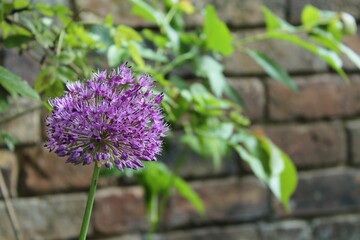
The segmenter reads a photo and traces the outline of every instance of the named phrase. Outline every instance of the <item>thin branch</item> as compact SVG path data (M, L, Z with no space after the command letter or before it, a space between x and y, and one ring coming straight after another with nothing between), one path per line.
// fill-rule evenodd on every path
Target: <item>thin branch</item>
M18 240L24 240L24 238L20 230L20 226L14 209L11 199L9 195L7 187L5 183L1 169L0 167L0 187L1 193L4 199L5 205L6 210L9 216L10 222L16 238Z

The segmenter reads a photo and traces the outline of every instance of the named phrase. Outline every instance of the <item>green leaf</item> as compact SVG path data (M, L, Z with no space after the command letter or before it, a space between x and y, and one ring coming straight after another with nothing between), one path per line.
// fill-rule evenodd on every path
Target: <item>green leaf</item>
M234 49L232 42L233 41L233 37L230 31L224 22L219 19L214 6L210 5L206 8L205 16L204 31L206 35L206 46L211 50L218 51L224 55L229 55L233 53Z
M143 41L143 39L139 33L137 31L130 27L123 25L121 25L117 27L116 32L114 37L116 38L120 38L129 41L135 41L139 42Z
M57 67L53 66L50 66L43 68L41 72L39 74L35 82L35 86L38 91L44 93L45 97L50 97L61 96L63 93L65 89L64 84L68 83L68 82L76 80L78 76L77 75L73 70L65 66L61 66Z
M67 26L73 21L72 18L65 14L59 14L59 18L61 22L64 26Z
M278 30L278 29L288 31L290 32L295 30L295 27L290 24L282 19L280 18L265 6L262 6L262 10L265 17L266 27L269 32L271 31Z
M188 90L189 86L189 84L184 79L179 76L175 75L171 75L169 78L169 81L173 83L180 91L180 95L185 99L190 102L192 98L190 91Z
M51 97L51 98L55 97L59 97L63 95L65 90L64 84L62 81L56 80L55 79L54 83L44 90L44 97L47 98ZM46 101L45 103L44 103L46 107L50 107ZM62 76L59 74L56 75L61 79L59 76Z
M193 59L198 55L199 51L200 50L196 47L192 47L189 51L180 55L176 56L176 58L171 61L166 65L163 68L160 72L165 75L166 74L172 71L177 67L184 63L189 61Z
M144 48L140 46L140 50L141 56L147 59L164 63L168 62L169 60L166 55L161 54L161 53L156 52L149 48Z
M145 19L151 22L157 23L161 30L161 32L164 32L170 40L175 50L179 49L179 37L180 39L178 32L171 26L170 25L163 13L144 1L140 0L130 0L133 4L132 13Z
M164 194L169 194L171 189L174 187L178 191L180 195L187 199L191 203L192 203L199 213L204 214L204 207L203 203L201 199L195 191L183 180L178 176L174 175L163 163L159 162L155 163L149 162L145 164L145 168L141 172L137 172L136 176L140 184L144 187L146 191L146 195L148 195L147 200L150 201L151 197L149 196Z
M231 120L239 125L244 126L249 126L250 124L250 120L248 118L241 114L241 112L239 110L237 111L238 110L234 110L230 112L230 116Z
M60 53L58 57L59 62L65 65L71 64L75 60L75 56L74 52L70 51L64 51Z
M344 44L343 45L341 42L339 47L341 52L347 56L356 66L356 67L360 69L360 56L350 48Z
M128 55L127 54L125 49L121 48L119 48L115 45L111 45L108 50L107 53L107 57L109 66L118 66L123 60L124 56Z
M38 75L35 81L35 90L40 93L44 91L54 84L56 80L57 75L56 77L57 72L55 66L48 66L44 68L43 68Z
M22 96L32 98L37 100L41 100L38 94L30 87L26 81L21 80L21 78L8 70L1 66L0 67L0 84L12 95L20 94Z
M335 53L339 53L340 49L339 50L340 44L340 43L337 38L337 37L333 35L334 34L329 32L319 29L321 28L314 28L312 32L310 36L311 36L311 39L328 49L329 49L335 52Z
M54 6L53 9L56 14L63 15L70 15L74 13L68 8L62 5L56 5L58 6Z
M85 28L81 25L70 24L68 28L68 34L66 34L64 38L65 42L66 42L73 47L78 47L91 48L97 46L98 41L94 39L92 34L91 32L87 32Z
M141 17L146 20L154 23L158 22L158 11L152 7L152 6L145 2L141 0L131 0L132 4L133 2L132 14Z
M282 154L281 150L274 145L269 139L262 135L255 135L256 138L259 143L263 149L267 152L267 156L269 157L269 161L268 161L271 174L271 176L275 175L279 175L284 169L284 163L282 160Z
M311 5L306 5L303 9L301 16L302 23L307 30L311 30L314 27L318 25L321 19L321 13L319 9Z
M294 192L296 188L298 182L297 173L296 169L294 165L287 155L283 153L282 158L284 162L284 170L280 175L272 177L269 182L270 188L274 194L283 204L285 209L288 211L290 210L289 203L290 198Z
M162 25L165 31L167 36L170 40L173 45L175 52L179 47L179 41L180 37L178 32L167 23L165 22L164 22L159 25Z
M105 25L108 27L112 27L114 23L114 16L110 14L107 14L105 18Z
M137 65L137 67L141 68L142 69L146 68L145 67L145 63L136 45L132 42L129 44L129 48L130 54L134 61Z
M152 30L148 29L144 29L142 32L145 37L146 38L151 41L152 41L159 47L164 48L168 42L168 41L167 37L160 34L155 34Z
M225 141L215 138L207 136L204 136L200 135L199 137L200 143L202 146L201 151L202 149L202 151L201 155L205 157L210 156L211 156L212 159L215 172L219 172L221 168L222 157L223 149L222 144L226 143L225 142Z
M283 204L286 210L289 210L289 199L295 190L297 183L297 174L296 169L289 157L267 138L263 135L257 134L256 135L245 132L241 132L234 135L230 141L230 143L240 156L244 160L248 163L255 175L261 180L266 183L274 194Z
M268 174L267 173L263 167L263 165L259 158L258 158L254 156L247 150L242 146L240 145L235 145L237 146L233 146L236 151L242 159L243 160L247 162L254 173L259 179L265 182L268 178Z
M337 18L332 20L331 20L327 26L326 31L327 33L332 35L332 38L334 38L339 41L341 41L342 40L344 35L343 30L343 25ZM317 28L313 28L311 34L315 29L317 30L322 28L319 27ZM323 31L325 31L324 29Z
M285 69L284 69L278 64L271 59L263 53L254 50L246 49L246 53L254 59L271 77L288 87L293 90L296 91L298 90L296 83L288 74Z
M261 146L258 140L252 135L248 133L244 132L240 132L233 135L229 142L233 145L232 146L242 159L247 162L254 173L259 179L266 183L267 183L271 175L268 156L266 152Z
M181 196L182 196L190 202L200 214L204 215L205 213L205 209L204 204L202 200L199 196L191 187L187 182L182 179L178 177L177 177L174 182L174 186Z
M207 78L209 82L211 90L216 95L214 96L220 97L225 89L227 84L226 79L223 73L223 66L213 58L209 56L201 56L203 57L198 58L196 63L197 67L196 70L198 75Z
M270 38L278 39L290 42L299 46L311 52L320 57L336 71L344 80L348 82L349 80L346 74L342 68L342 61L340 57L336 52L320 47L317 46L304 40L297 36L281 32L272 32L268 34Z
M231 85L227 83L225 87L224 88L224 93L232 100L236 103L242 106L244 106L244 102L243 100L236 89L234 89Z
M193 32L181 32L180 35L181 42L187 45L193 45L202 46L204 41L199 35Z
M54 16L54 10L52 6L42 3L37 3L35 6L40 12L46 16L50 16L48 17Z
M314 34L312 35L312 39L313 39L321 44L337 53L340 52L342 53L349 58L349 60L353 62L354 63L356 67L360 69L360 56L350 48L336 39L336 37L332 35L328 32L318 29L316 29L315 31L314 29Z
M12 35L8 37L4 40L4 43L5 47L10 48L18 47L25 43L29 42L29 41L33 40L33 38L28 36L22 35Z
M321 10L311 5L307 5L304 9L302 13L302 22L306 30L310 32L314 30L314 28L320 28L325 29L334 36L335 39L340 40L344 37L343 36L356 34L356 30L357 28L355 18L351 15L347 13Z
M9 103L6 95L8 94L0 94L0 113L6 110L9 105Z
M61 67L57 67L57 79L64 83L67 83L71 81L77 80L78 77L76 73L71 69L65 66L59 66Z
M6 21L1 21L1 18L0 21L0 25L1 33L3 38L7 38L11 32L12 32L14 27L10 24L7 24ZM1 3L0 5L1 7Z
M2 1L0 3L0 22L3 22L4 20L5 15L6 15L12 12L14 8L14 7L13 3Z
M93 24L88 30L89 33L91 33L96 41L103 43L108 46L113 44L114 42L114 41L111 36L109 28L105 27L104 25L98 24Z
M269 180L269 186L272 191L277 198L282 202L286 210L289 211L289 200L291 196L294 192L296 188L297 182L297 174L296 169L290 158L268 139L263 136L260 136L259 139L262 144L269 154L272 174Z
M17 9L21 9L29 6L30 2L29 4L29 1L23 0L15 0L14 3L14 8Z
M191 149L195 151L196 153L201 154L202 149L201 146L200 142L198 137L191 132L189 132L183 135L182 134L180 141L184 144L188 145Z

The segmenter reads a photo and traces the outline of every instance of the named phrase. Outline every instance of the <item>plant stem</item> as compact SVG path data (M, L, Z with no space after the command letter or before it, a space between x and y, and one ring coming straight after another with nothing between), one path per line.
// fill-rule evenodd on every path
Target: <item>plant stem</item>
M96 161L94 164L94 169L92 178L89 192L87 202L85 211L82 224L79 240L85 240L86 238L87 233L92 211L94 200L95 193L99 175L100 169L97 165Z
M264 34L259 34L254 36L242 38L242 39L237 40L236 44L239 45L244 45L259 41L268 40L266 39L271 39L270 35L267 33L262 33Z
M158 203L157 197L154 193L151 198L151 227L148 235L146 239L148 240L152 240L154 235L158 228L160 221L160 219L163 215L166 209L167 203L168 203L171 196L171 190L173 189L175 180L177 175L178 175L181 168L187 159L188 154L189 153L184 151L182 155L177 159L174 171L172 176L169 182L168 181L169 186L167 191L164 194L164 195L160 201L160 203Z
M10 219L11 226L13 229L15 236L16 240L23 240L24 238L21 232L18 220L9 194L3 176L1 169L0 167L0 189L5 203L5 207Z

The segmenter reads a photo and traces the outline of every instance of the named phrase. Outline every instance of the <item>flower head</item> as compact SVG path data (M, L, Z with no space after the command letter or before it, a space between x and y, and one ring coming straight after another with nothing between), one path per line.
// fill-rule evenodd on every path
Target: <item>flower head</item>
M95 73L93 79L82 82L76 82L67 84L68 89L62 97L48 100L53 109L52 114L46 120L49 139L46 147L53 151L59 156L68 156L67 162L75 164L82 164L86 165L95 162L108 168L116 167L120 170L127 168L136 169L143 166L142 161L156 161L156 156L160 153L162 144L161 138L169 128L164 121L160 104L163 98L163 93L157 95L152 92L154 86L150 76L142 74L137 80L133 73L126 63L109 73L106 71Z

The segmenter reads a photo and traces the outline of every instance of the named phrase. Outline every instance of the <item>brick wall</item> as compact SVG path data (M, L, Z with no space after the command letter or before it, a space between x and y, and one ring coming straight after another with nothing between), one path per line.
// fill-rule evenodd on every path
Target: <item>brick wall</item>
M298 93L293 92L267 77L253 61L241 53L236 53L224 61L226 73L231 83L244 97L247 115L254 121L254 128L262 129L283 149L293 158L299 170L299 186L291 201L292 212L286 213L263 185L249 173L248 168L236 157L228 158L219 172L214 174L211 163L191 156L189 165L185 166L181 174L190 180L191 184L204 200L207 211L207 218L200 217L189 203L177 195L172 197L158 234L153 239L160 240L224 239L229 240L337 240L360 239L360 147L360 74L352 64L345 60L345 66L350 74L351 84L346 84L321 61L312 55L290 44L274 41L269 41L253 46L263 51L287 68L294 77L300 89ZM86 201L87 189L91 175L91 167L76 167L62 163L63 159L57 157L42 148L44 133L42 122L44 113L35 104L25 100L21 107L29 109L29 113L6 124L5 128L19 139L20 143L15 152L10 152L4 148L0 151L0 165L11 193L15 198L13 203L17 212L22 230L27 239L71 240L77 238ZM101 179L95 202L93 217L89 231L92 239L100 240L141 240L149 226L144 216L144 203L142 189L130 182L115 178ZM357 0L270 0L192 0L199 9L208 3L214 4L220 15L231 27L236 36L244 36L264 30L264 24L260 6L264 4L281 16L294 23L299 22L299 10L307 3L326 9L348 11L360 20L360 5ZM139 27L148 24L129 14L130 5L127 0L84 1L76 0L77 8L82 10L81 18L92 19L111 13L115 15L116 22ZM30 82L35 79L39 66L25 56L19 57L14 51L1 51L0 62ZM4 205L0 199L0 240L14 239ZM360 42L359 35L345 41L360 54ZM201 25L201 17L197 15L187 20L189 25Z

